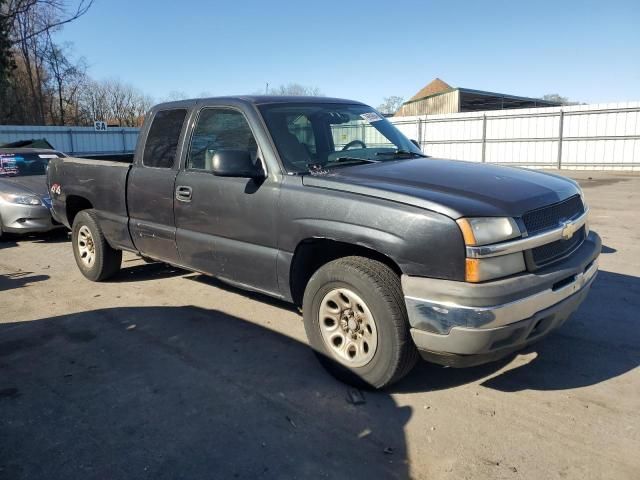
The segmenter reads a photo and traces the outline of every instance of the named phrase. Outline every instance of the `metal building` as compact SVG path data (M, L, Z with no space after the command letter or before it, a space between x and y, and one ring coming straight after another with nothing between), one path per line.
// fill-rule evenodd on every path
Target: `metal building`
M465 88L455 88L438 78L436 78L418 92L409 100L402 105L395 116L407 116L456 113L466 112L510 109L560 106L560 103L534 98L523 97L506 94L483 91Z

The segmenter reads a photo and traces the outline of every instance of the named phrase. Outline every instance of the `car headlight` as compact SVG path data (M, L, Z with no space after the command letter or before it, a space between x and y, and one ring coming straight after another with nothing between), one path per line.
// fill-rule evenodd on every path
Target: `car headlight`
M464 239L466 246L478 246L496 243L518 237L522 235L514 219L507 217L480 217L478 218L460 218L457 222L463 234Z
M42 205L42 200L38 196L32 195L23 195L5 194L1 196L7 201L16 204L32 206L37 206Z
M481 217L477 218L462 218L457 221L463 235L465 246L479 246L498 243L521 236L520 229L513 218L505 217ZM466 258L465 271L465 281L470 282L479 282L508 276L526 270L523 252L516 253L486 258Z

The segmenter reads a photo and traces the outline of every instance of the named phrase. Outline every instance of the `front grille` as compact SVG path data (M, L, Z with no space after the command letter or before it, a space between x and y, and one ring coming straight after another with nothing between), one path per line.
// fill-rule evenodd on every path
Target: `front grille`
M532 249L532 256L536 267L542 267L562 258L569 254L581 245L585 238L585 227L583 226L568 240L563 240L563 239L543 245L539 247Z
M561 202L542 208L530 211L523 215L522 219L529 235L530 236L540 232L558 227L565 221L580 216L584 211L584 207L581 199L578 194Z
M561 202L528 212L523 215L522 219L529 236L535 235L561 226L563 222L577 218L584 213L584 206L578 194ZM533 270L550 264L568 255L580 246L585 238L585 227L581 227L569 240L561 239L532 249L528 266Z

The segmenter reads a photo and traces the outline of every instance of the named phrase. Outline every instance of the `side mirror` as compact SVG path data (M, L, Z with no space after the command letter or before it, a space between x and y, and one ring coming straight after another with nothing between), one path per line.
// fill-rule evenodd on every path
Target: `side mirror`
M257 179L261 179L265 177L265 173L260 162L254 163L249 152L245 150L222 150L216 152L212 159L212 170L214 175L224 177L236 177Z
M420 144L414 139L409 140L419 149L422 151L421 148Z

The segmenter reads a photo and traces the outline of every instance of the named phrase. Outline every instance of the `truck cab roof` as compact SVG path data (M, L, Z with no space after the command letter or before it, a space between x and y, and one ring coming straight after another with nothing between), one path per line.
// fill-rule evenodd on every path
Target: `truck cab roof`
M331 104L347 104L366 105L361 102L342 98L311 96L287 96L265 95L239 95L237 96L229 96L211 97L195 98L169 102L162 103L155 106L153 110L160 110L169 107L190 106L196 103L223 103L227 102L234 103L242 103L255 105L276 104L308 103Z

